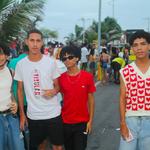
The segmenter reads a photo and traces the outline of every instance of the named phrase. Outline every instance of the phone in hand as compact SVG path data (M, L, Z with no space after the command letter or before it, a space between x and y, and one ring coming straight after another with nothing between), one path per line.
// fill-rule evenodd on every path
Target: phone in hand
M129 135L126 139L127 142L131 142L134 138L129 128Z

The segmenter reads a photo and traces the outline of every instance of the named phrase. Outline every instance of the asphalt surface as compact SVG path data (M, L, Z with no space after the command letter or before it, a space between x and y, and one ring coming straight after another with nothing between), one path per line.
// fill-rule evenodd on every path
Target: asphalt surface
M95 115L93 125L93 130L91 134L89 135L88 140L87 150L118 150L120 134L119 127L119 86L112 83L111 84L104 86L101 87L99 84L97 87L97 91L95 94Z

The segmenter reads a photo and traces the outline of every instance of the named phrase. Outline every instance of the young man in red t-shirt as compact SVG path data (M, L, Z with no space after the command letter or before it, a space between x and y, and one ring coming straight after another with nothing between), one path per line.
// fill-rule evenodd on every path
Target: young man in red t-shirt
M93 94L96 90L92 74L89 73L85 71L80 70L77 65L78 61L79 61L81 56L81 52L77 47L73 46L68 46L63 48L60 54L60 59L63 61L67 68L67 72L63 73L59 79L60 86L63 97L62 115L64 126L65 146L65 150L84 150L86 149L87 139L87 134L91 132L94 113L94 96Z

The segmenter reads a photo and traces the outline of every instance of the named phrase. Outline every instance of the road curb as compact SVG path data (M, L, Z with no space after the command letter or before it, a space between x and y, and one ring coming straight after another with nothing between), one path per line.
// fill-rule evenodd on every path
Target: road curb
M96 88L101 82L101 81L97 81L95 84Z

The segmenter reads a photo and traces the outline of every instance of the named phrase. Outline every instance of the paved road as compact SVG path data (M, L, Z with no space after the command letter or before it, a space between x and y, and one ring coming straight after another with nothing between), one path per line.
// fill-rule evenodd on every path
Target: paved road
M119 128L119 86L117 85L111 84L106 86L100 87L98 84L97 89L97 91L95 95L96 107L94 120L93 127L93 131L91 135L89 135L88 142L87 150L118 150L119 140L119 134L120 134L118 130L115 130Z

